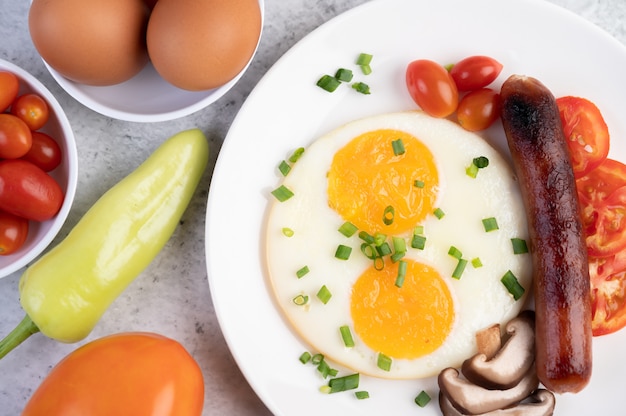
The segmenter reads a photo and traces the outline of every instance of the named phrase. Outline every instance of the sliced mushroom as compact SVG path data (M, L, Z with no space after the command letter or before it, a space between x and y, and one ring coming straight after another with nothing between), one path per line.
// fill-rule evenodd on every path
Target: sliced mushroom
M553 393L544 389L540 389L529 397L530 401L517 404L515 406L480 414L474 416L552 416L554 411L555 403L555 399ZM440 391L439 400L440 408L444 416L470 416L471 414L462 412L455 408L447 397Z
M501 390L492 390L473 384L469 381L459 377L459 372L453 368L446 368L438 375L438 382L440 389L448 398L455 408L467 414L480 414L504 408L521 401L527 397L537 388L539 383L534 366L531 366L528 372L520 381L517 385L509 389Z
M476 341L478 353L485 355L487 360L492 359L500 349L502 345L500 324L496 323L486 328L481 330L476 333Z
M507 323L505 329L509 337L501 348L490 361L485 354L477 354L465 361L462 366L462 372L465 377L472 382L488 389L507 389L516 385L534 363L535 336L534 331L534 311L525 311Z

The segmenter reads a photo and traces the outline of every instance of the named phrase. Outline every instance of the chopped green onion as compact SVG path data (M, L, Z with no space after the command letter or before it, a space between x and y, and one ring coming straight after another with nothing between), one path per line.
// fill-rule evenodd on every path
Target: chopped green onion
M300 147L296 149L289 158L289 162L294 163L295 163L298 161L305 151L305 149L304 147Z
M324 358L323 354L318 353L318 354L313 355L311 359L312 364L317 365L324 360Z
M384 243L385 243L387 237L385 234L381 233L376 233L376 235L374 237L374 243L376 246L380 246Z
M477 258L472 259L471 263L474 268L478 268L483 266L482 262L481 262L480 258L476 257Z
M322 358L317 367L318 373L319 371L323 378L328 378L326 377L331 376L333 377L337 374L337 370L330 367L326 361Z
M461 259L462 255L462 253L459 249L454 246L451 246L449 249L448 254L453 257L457 259Z
M384 269L384 261L382 257L381 256L377 256L373 259L374 261L374 266L375 270L380 271Z
M335 78L340 81L345 82L349 82L351 81L353 77L353 73L351 70L343 68L339 68L336 72L335 74Z
M302 364L306 364L310 361L312 357L310 353L305 351L305 352L300 355L299 360Z
M458 262L452 274L452 277L456 279L460 279L468 262L467 260L460 258L462 259L458 259Z
M373 245L365 243L361 243L361 252L368 258L372 260L374 260L377 256L377 254Z
M406 152L402 139L392 140L392 148L395 156L401 155L405 153Z
M390 225L393 223L395 215L395 208L390 205L385 208L383 216L383 223L386 225Z
M328 394L331 393L331 388L327 385L322 385L324 386L320 386L319 391L324 394Z
M363 74L366 75L368 75L372 73L372 69L370 65L359 65Z
M330 388L329 393L335 393L358 388L359 382L359 373L354 373L346 376L334 378L329 380L328 387Z
M423 250L425 247L426 237L422 235L415 234L412 236L411 247L413 248Z
M490 217L482 220L483 225L486 233L487 232L493 231L499 229L496 218L494 217Z
M349 348L353 347L355 346L354 342L349 326L345 325L338 328L340 329L340 333L345 346Z
M477 166L476 165L472 163L466 169L466 175L472 178L476 178L477 174L479 170Z
M406 274L407 269L407 265L406 261L402 260L400 260L398 264L398 273L396 278L395 285L400 288L401 288L404 282Z
M302 278L304 276L309 273L309 269L308 266L303 266L303 267L299 269L296 273L296 275L298 278Z
M370 91L370 87L366 84L362 82L357 82L352 84L352 88L356 90L358 92L366 95L371 93Z
M523 254L528 253L528 249L526 241L524 239L516 238L511 238L512 245L514 254Z
M523 296L525 289L521 285L514 274L509 270L505 274L501 279L501 281L515 300L519 300Z
M355 234L358 229L355 225L348 221L346 221L339 227L338 231L342 234L347 237L350 237Z
M352 249L351 247L340 244L337 248L335 254L335 258L342 260L346 260L350 257Z
M294 193L284 185L281 185L281 186L277 188L271 192L278 201L283 202L289 199L294 196Z
M283 176L287 176L291 169L291 166L284 160L282 161L281 161L278 167L278 168L280 172Z
M370 397L368 392L366 391L359 391L355 392L355 397L359 400L367 399Z
M488 158L484 156L480 156L473 159L473 165L480 169L486 168L489 164L489 160Z
M284 235L287 237L292 237L294 234L294 230L288 227L283 227L281 231L282 231L283 235Z
M413 232L415 234L423 234L424 232L424 226L422 225L418 225L414 227Z
M308 303L309 297L306 295L300 294L293 298L293 301L295 305L301 306L305 305Z
M385 371L390 371L392 362L392 359L384 354L379 352L377 360L377 366L381 369Z
M415 180L414 182L414 186L418 188L424 188L425 184L424 181L419 180Z
M373 57L373 55L365 53L360 53L360 54L357 59L356 62L357 65L368 65L370 64Z
M444 211L440 208L436 208L433 213L438 219L442 219L445 215Z
M319 290L316 296L323 304L327 304L330 299L332 295L328 288L324 285L319 289Z
M379 256L383 256L390 255L392 252L390 247L388 243L386 241L380 245L375 246L376 251L378 252Z
M391 238L393 239L392 240L395 252L406 252L406 242L404 238L395 236Z
M368 244L373 244L375 241L374 236L373 236L368 233L364 231L360 231L358 235L360 239L364 241Z
M329 75L324 75L317 81L316 85L328 92L334 92L341 83L341 81L340 81L334 77Z
M415 398L415 402L418 406L423 407L424 407L430 402L431 398L428 393L422 390Z
M390 258L391 258L392 262L394 262L394 263L402 259L406 254L406 252L404 251L397 251L393 253Z

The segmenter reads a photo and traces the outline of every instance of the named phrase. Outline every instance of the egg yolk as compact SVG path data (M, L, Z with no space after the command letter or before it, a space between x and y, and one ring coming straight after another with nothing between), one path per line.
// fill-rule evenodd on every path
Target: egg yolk
M411 230L432 211L437 197L439 177L434 158L428 147L415 137L405 132L391 129L381 129L362 134L352 140L335 154L328 175L328 198L330 207L340 214L344 220L350 221L360 229L372 233L401 233ZM393 141L401 142L402 152L394 148Z
M365 344L373 350L398 359L415 359L431 353L441 346L452 328L455 313L452 298L448 287L436 270L429 266L412 260L403 260L408 263L404 283L398 288L395 283L398 270L398 263L386 262L383 270L377 270L373 266L364 272L353 285L351 297L351 313L355 332Z

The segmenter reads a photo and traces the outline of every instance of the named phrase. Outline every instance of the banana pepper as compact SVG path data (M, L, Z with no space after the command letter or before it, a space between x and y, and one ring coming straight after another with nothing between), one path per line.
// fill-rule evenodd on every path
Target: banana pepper
M70 232L66 238L26 269L19 281L20 302L27 315L22 321L0 344L0 359L31 335L39 331L50 338L67 343L79 342L88 335L109 306L158 254L171 236L190 201L207 165L209 152L207 140L201 130L193 129L178 133L167 140L134 171L110 189L91 207Z

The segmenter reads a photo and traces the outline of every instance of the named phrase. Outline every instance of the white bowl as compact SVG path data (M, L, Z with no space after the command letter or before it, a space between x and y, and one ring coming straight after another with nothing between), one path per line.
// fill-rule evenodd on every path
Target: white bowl
M188 115L204 108L217 100L230 90L243 75L254 57L261 39L262 29L255 50L249 61L236 77L223 86L213 89L197 92L180 89L170 84L161 77L150 63L138 74L129 80L112 86L90 86L69 80L56 71L44 61L45 65L56 82L71 96L85 106L103 115L116 119L135 122L157 122L171 120ZM258 0L261 12L261 29L264 21L264 0Z
M22 268L44 251L48 247L63 225L68 215L74 199L77 182L78 170L78 162L75 138L69 122L61 106L49 90L39 81L25 70L7 61L0 60L0 71L9 71L17 75L20 82L19 95L31 92L37 93L47 101L50 109L50 119L40 131L45 132L56 140L61 149L63 158L60 166L49 173L58 182L65 194L64 201L57 215L51 219L43 222L30 221L28 238L22 246L16 253L0 256L0 279Z

